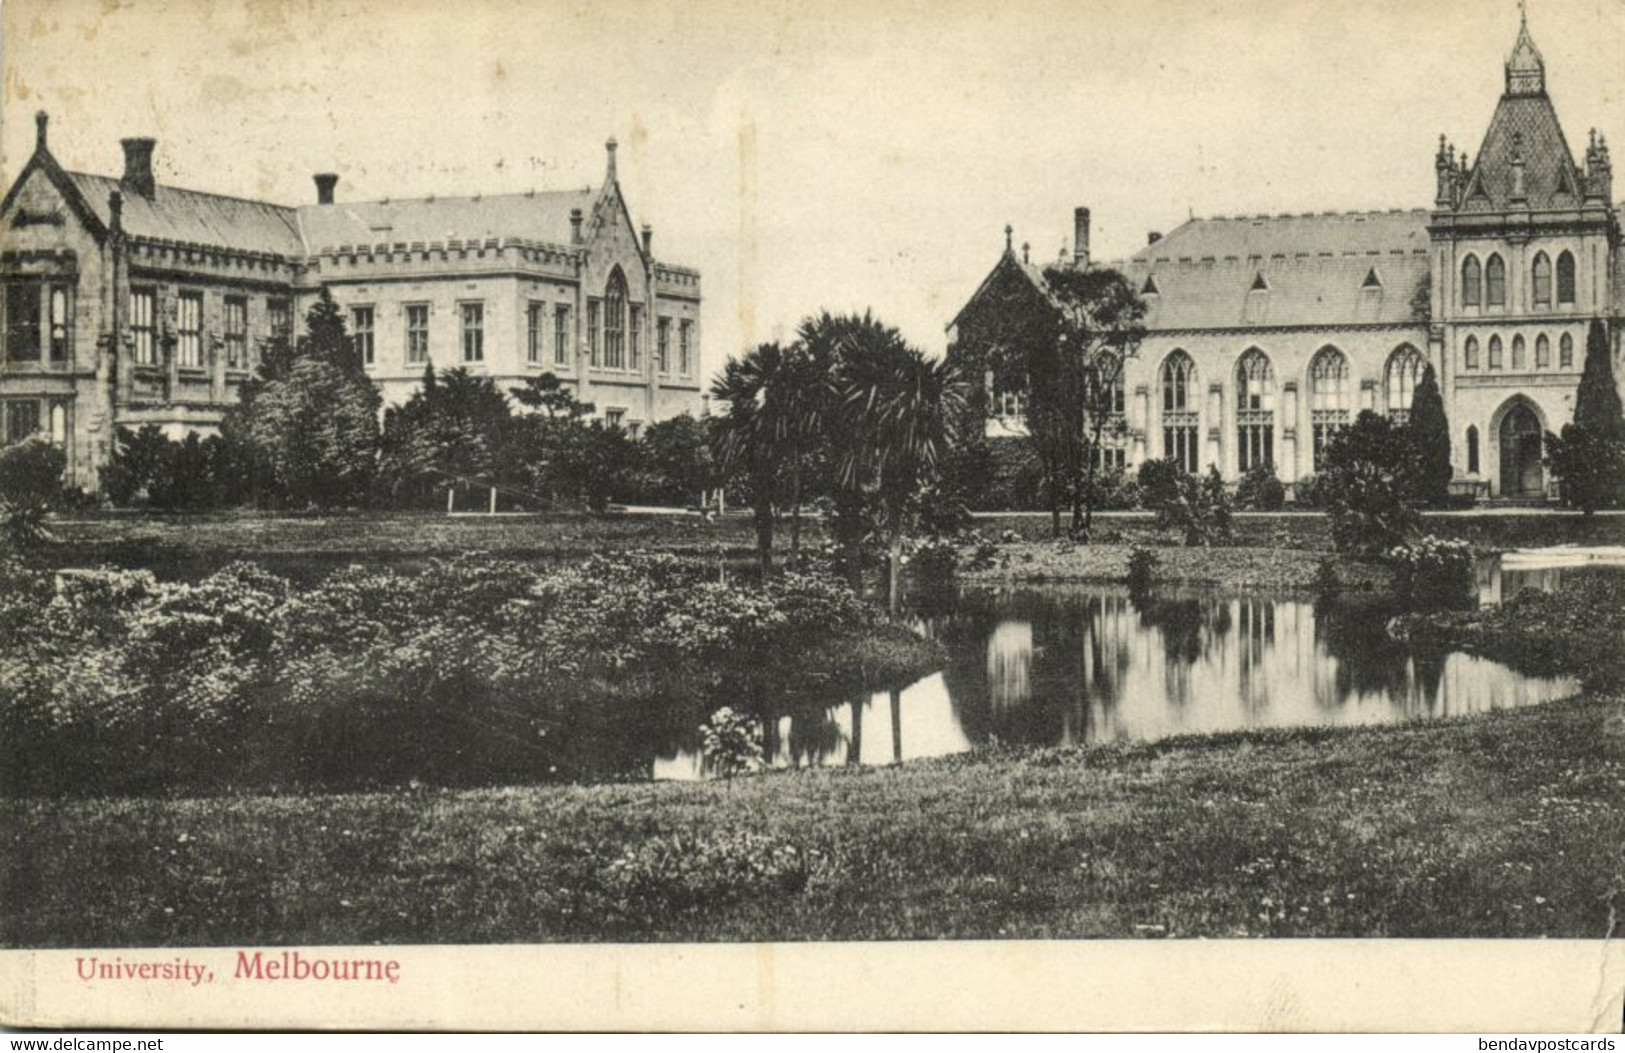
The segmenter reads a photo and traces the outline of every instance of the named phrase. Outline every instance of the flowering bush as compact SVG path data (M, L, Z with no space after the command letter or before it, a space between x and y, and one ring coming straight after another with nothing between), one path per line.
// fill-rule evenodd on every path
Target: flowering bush
M934 538L926 540L912 541L905 554L905 561L916 574L931 578L944 578L952 576L959 564L959 554L955 545L949 541Z
M1475 563L1471 546L1466 541L1443 539L1429 535L1391 550L1388 556L1395 566L1397 587L1401 600L1412 608L1464 607L1473 605L1476 598Z
M572 769L560 731L636 743L632 722L705 713L721 698L756 697L778 685L809 648L872 631L877 615L841 582L820 574L785 574L764 584L719 583L706 564L638 554L558 569L473 556L432 562L418 574L353 566L303 588L251 564L235 563L195 583L159 582L150 573L110 570L49 573L0 564L0 728L7 749L0 790L73 786L85 792L219 785L372 784L412 780L458 783L537 778Z

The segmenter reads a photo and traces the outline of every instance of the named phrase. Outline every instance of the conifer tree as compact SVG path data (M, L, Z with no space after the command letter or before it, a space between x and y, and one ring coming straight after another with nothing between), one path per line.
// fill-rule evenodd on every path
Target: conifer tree
M1442 398L1433 367L1429 363L1414 391L1409 417L1405 427L1405 437L1408 450L1408 470L1415 500L1434 506L1442 506L1447 502L1452 474L1449 427Z
M1595 432L1604 439L1625 441L1625 418L1613 370L1609 335L1603 321L1593 318L1588 335L1585 362L1576 397L1575 423Z

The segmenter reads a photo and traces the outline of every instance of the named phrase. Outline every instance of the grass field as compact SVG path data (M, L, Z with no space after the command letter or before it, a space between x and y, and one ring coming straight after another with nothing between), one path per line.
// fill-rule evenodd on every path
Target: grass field
M1620 698L1593 697L1443 723L1353 730L1245 734L1138 746L982 754L892 768L819 771L742 778L734 784L655 784L330 796L4 803L3 943L24 946L515 941L1229 936L1618 937L1625 889L1625 729Z

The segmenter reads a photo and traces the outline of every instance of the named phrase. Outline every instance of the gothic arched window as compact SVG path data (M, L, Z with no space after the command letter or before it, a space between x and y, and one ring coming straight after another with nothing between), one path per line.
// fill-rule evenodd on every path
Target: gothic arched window
M1312 434L1312 458L1313 470L1319 471L1323 465L1324 451L1333 433L1348 424L1350 407L1349 386L1349 364L1346 356L1335 347L1328 346L1321 349L1311 362L1309 381Z
M1526 344L1522 334L1513 336L1511 351L1511 369L1520 370L1527 368Z
M1546 334L1542 333L1537 336L1535 344L1535 367L1542 370L1551 368L1551 356L1550 343Z
M1399 346L1390 356L1385 371L1385 406L1389 417L1397 422L1402 422L1408 417L1413 399L1415 387L1422 377L1426 362L1422 355L1410 344Z
M1501 339L1497 334L1490 338L1488 352L1488 369L1493 370L1503 369L1503 347Z
M1467 473L1472 474L1477 474L1479 470L1479 434L1476 426L1469 426L1466 433L1467 447Z
M627 290L625 278L620 268L616 267L611 273L607 283L604 302L605 368L622 369L626 367L625 344Z
M1559 368L1563 370L1571 370L1573 366L1573 340L1571 334L1565 333L1560 336L1559 351Z
M1274 403L1274 387L1273 370L1269 359L1260 349L1250 348L1238 362L1236 376L1237 389L1238 467L1244 472L1258 465L1273 463Z
M1557 278L1557 300L1560 305L1572 305L1575 301L1575 261L1573 256L1569 251L1564 251L1559 255L1556 268Z
M1538 307L1550 307L1552 302L1552 268L1550 258L1543 252L1538 252L1532 265L1532 292L1534 305Z
M1199 429L1194 380L1194 363L1186 352L1175 349L1164 361L1161 372L1163 446L1162 453L1165 458L1179 464L1184 471L1192 474L1197 470Z
M1481 266L1476 256L1468 255L1462 266L1462 305L1469 307L1479 307L1482 302L1482 279Z
M1464 369L1469 370L1477 370L1479 366L1479 342L1475 336L1469 336L1465 342L1464 351Z
M1487 306L1500 307L1506 305L1506 271L1504 262L1498 253L1490 256L1485 266L1485 301Z

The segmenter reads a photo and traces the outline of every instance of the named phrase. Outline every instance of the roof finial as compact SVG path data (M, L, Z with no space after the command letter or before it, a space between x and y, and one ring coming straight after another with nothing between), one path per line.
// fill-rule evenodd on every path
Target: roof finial
M1519 0L1520 26L1514 47L1506 63L1506 93L1510 95L1539 95L1545 92L1543 59L1533 41L1528 28L1526 0Z
M1004 230L1006 237L1006 252L1013 252L1013 226L1007 224Z
M616 161L617 141L612 135L605 144L607 158L606 177L606 183L613 183L617 180Z

